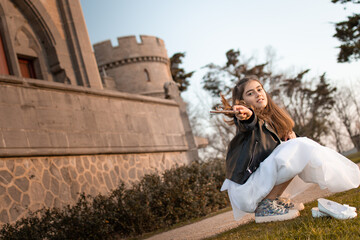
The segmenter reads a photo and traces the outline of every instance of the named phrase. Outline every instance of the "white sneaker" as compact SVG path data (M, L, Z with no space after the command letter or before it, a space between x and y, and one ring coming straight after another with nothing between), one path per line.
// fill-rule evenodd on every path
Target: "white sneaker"
M314 218L325 217L330 217L329 215L320 211L318 207L314 207L310 210L312 211L312 215Z
M320 213L326 214L333 217L337 219L349 219L354 218L357 216L356 209L355 207L351 207L347 205L346 204L342 205L336 202L322 198L318 198L318 208Z

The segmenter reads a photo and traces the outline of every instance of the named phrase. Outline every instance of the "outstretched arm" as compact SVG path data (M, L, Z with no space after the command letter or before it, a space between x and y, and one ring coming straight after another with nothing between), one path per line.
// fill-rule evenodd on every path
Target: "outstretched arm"
M253 112L248 108L242 105L234 105L233 108L234 111L237 112L235 115L237 119L241 120L239 121L244 121L249 119L252 116Z

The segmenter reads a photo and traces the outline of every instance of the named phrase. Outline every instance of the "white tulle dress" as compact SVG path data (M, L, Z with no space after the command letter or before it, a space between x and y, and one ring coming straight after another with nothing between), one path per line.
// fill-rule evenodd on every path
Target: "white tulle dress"
M332 192L339 192L359 187L360 181L360 174L359 167L354 163L332 149L322 146L314 141L304 137L293 139L283 142L261 163L259 167L242 186L228 179L225 180L222 186L221 191L227 190L233 211L235 220L238 220L247 213L254 212L259 202L270 193L274 186L285 182L297 176L306 183L315 183L319 185L322 190L326 188ZM296 184L292 184L296 189Z

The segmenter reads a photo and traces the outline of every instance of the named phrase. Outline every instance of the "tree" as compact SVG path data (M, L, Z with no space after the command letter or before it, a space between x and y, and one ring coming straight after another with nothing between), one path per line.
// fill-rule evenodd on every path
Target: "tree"
M348 17L348 19L344 21L335 24L336 34L334 35L341 43L340 47L340 51L338 55L338 62L351 62L352 60L356 60L360 59L360 14L354 14ZM351 2L354 4L360 4L360 0L332 0L333 3L338 3L345 4Z
M340 122L344 128L346 133L350 138L354 146L359 149L359 144L357 141L356 136L360 134L360 106L359 101L358 94L355 93L354 89L347 87L342 87L338 93L336 97L337 100L334 108L336 117L340 120Z
M331 87L324 74L320 76L317 82L313 79L308 80L304 79L305 74L309 72L309 69L300 73L294 78L282 79L280 86L283 87L279 89L281 97L284 98L284 105L292 117L295 123L294 131L301 136L307 136L318 142L321 142L321 137L328 134L332 124L332 122L328 117L335 103L334 96L336 89L335 87Z
M179 65L183 63L182 60L183 57L185 57L185 53L175 53L170 59L170 69L173 80L178 84L180 93L181 92L186 91L188 86L189 86L189 81L188 79L193 75L194 71L187 73L185 73L185 70L179 66Z
M245 76L252 75L256 75L263 84L266 90L279 105L285 107L296 123L294 129L300 136L306 136L320 142L322 137L328 133L331 125L331 120L328 116L334 104L333 96L336 90L336 88L330 86L327 81L324 74L317 79L310 79L306 78L307 70L301 72L290 78L284 74L276 74L269 68L270 62L258 64L251 64L252 59L241 61L240 59L241 55L239 50L236 51L232 49L226 53L227 62L222 66L211 63L205 66L208 70L203 77L203 87L217 102L221 102L218 97L220 92L230 99L231 91L237 81ZM213 135L209 144L213 149L226 149L224 143L228 143L229 133L234 132L233 128L222 121L223 116L215 116L212 120L215 129L219 129Z

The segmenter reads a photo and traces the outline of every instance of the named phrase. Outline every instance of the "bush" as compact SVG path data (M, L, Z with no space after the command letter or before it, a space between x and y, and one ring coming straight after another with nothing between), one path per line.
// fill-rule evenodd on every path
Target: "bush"
M13 224L5 224L0 231L0 239L109 239L117 237L126 237L139 235L162 228L166 228L183 221L203 216L228 206L229 202L226 193L220 192L219 190L224 179L224 164L220 159L204 163L195 162L189 165L173 168L164 172L161 176L156 174L145 175L143 180L126 190L123 182L107 196L101 195L94 197L82 194L75 205L66 207L60 210L56 208L43 209L30 213L28 217L22 219Z

